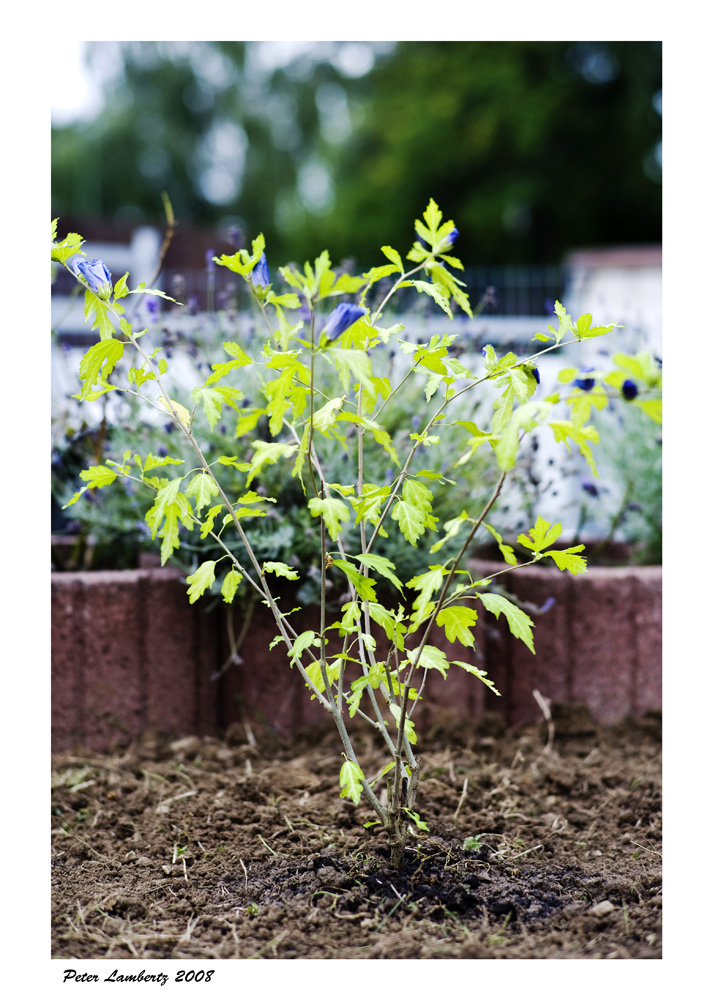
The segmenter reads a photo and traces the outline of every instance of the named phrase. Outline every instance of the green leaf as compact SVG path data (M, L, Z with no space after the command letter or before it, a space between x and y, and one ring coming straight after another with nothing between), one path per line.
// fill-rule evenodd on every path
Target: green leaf
M186 527L193 527L184 517L184 509L180 503L176 501L166 509L164 525L158 532L158 536L162 538L161 553L161 564L164 565L174 550L180 547L178 522L179 518ZM188 504L183 495L179 494L184 503ZM149 515L145 518L148 523Z
M302 654L302 653L312 645L317 637L315 631L308 630L303 632L293 640L292 648L288 654L293 664Z
M263 496L251 490L240 496L237 502L240 504L246 504L267 502L276 503L276 499L271 497Z
M414 577L407 582L406 586L419 592L419 596L414 601L414 608L421 612L425 611L433 596L441 587L443 583L445 572L441 565L430 567L428 571Z
M205 507L210 505L211 500L220 493L219 488L211 476L205 473L198 473L191 481L185 491L185 497L195 497L195 507L197 514Z
M290 580L295 580L299 579L299 573L283 562L271 562L263 562L263 572L269 572L273 573L277 576L286 578Z
M559 570L564 571L568 571L573 575L587 571L587 565L586 558L574 554L584 550L584 545L581 544L564 550L550 550L543 553L543 556L549 556L553 559Z
M349 522L350 514L349 509L345 503L338 498L313 498L309 500L308 507L313 517L322 517L331 539L335 541L343 529L343 523Z
M596 443L599 439L599 434L593 426L580 426L571 421L561 421L550 421L549 425L557 442L564 442L569 451L569 439L575 442L596 477L598 476L593 456L588 442Z
M206 385L191 389L191 398L202 407L207 418L211 431L215 426L220 418L224 400L219 388L210 387Z
M313 414L313 426L322 433L326 433L336 422L336 414L342 407L345 399L344 395L330 400L322 407Z
M354 803L358 805L360 801L365 777L363 772L357 763L349 760L345 760L340 771L340 784L341 788L340 797L350 798Z
M555 341L558 345L565 335L570 332L574 332L574 326L573 321L560 302L556 301L554 305L554 310L556 315L559 320L559 327L556 331L551 325L548 325L548 329L554 336Z
M376 267L372 267L368 272L364 273L363 277L366 283L365 291L376 282L397 272L401 269L395 264L389 264Z
M405 626L400 622L403 614L403 608L400 607L398 614L385 608L376 602L370 602L368 607L369 617L375 621L384 631L389 639L396 647L400 651L404 651L404 636L406 631Z
M87 484L87 489L101 488L112 483L117 478L117 473L112 469L103 465L92 466L87 469L80 472L80 479L84 480Z
M586 339L604 335L612 331L619 324L612 324L608 326L603 326L591 327L592 319L591 314L587 313L582 316L577 320L573 331L578 340Z
M452 275L443 265L432 263L428 269L433 281L439 288L445 298L453 297L463 311L472 318L472 311L468 296L461 287L464 283Z
M127 284L128 271L115 283L114 290L114 299L116 300L126 296L129 292Z
M200 534L202 539L205 539L211 531L213 531L215 518L220 511L223 510L224 504L221 504L211 507L206 516L205 520L201 526Z
M312 686L317 692L321 693L326 690L322 669L321 662L317 660L312 662L305 671L311 682ZM327 680L330 686L337 680L341 671L341 658L329 663L325 664L325 671L327 675ZM316 697L313 693L312 698Z
M499 468L503 471L509 471L516 464L518 446L522 437L522 431L529 432L542 421L549 417L553 405L549 400L537 401L531 400L518 407L512 415L507 425L503 428L501 436L494 448L497 458Z
M404 733L409 743L413 745L417 744L417 738L413 721L407 718L404 723ZM389 709L398 724L400 723L401 715L401 711L399 707L391 701L389 704Z
M115 331L114 326L109 316L107 304L101 299L88 289L85 289L85 303L84 310L85 320L94 314L91 326L99 330L101 341L112 338ZM123 310L123 306L116 306L115 311Z
M508 383L507 387L501 396L494 401L493 406L495 412L492 423L492 430L494 434L500 434L511 419L513 411L513 406L515 399L515 391L512 383Z
M370 554L361 554L356 557L359 562L383 576L392 582L399 591L403 594L403 585L393 571L396 569L395 564L386 558L368 553Z
M430 197L428 205L423 214L423 218L428 226L429 232L435 235L438 231L442 218L442 213L434 199ZM449 225L449 231L453 226L452 221Z
M232 603L243 576L233 567L225 576L221 589L221 593L225 603Z
M637 406L652 420L658 424L662 424L662 402L661 398L649 400L636 398L633 402Z
M386 245L381 247L382 253L393 263L397 266L402 273L405 271L400 254L390 246Z
M219 464L226 466L231 466L235 468L239 471L249 471L251 467L250 462L241 462L237 456L220 456L217 460Z
M187 408L173 399L165 399L167 398L159 395L158 400L171 416L177 415L180 422L187 430L191 425L191 415Z
M492 534L496 541L506 563L510 565L516 566L518 565L516 556L512 547L503 543L502 536L490 525L484 523L484 527Z
M371 360L364 350L347 349L330 345L323 355L327 360L332 362L336 368L343 390L347 393L355 382L363 386L369 395L375 397L376 393L371 383L372 367Z
M140 282L136 289L130 290L128 294L142 294L154 296L162 298L165 300L179 304L176 299L173 298L166 293L162 289L152 288L146 288L146 282Z
M600 410L604 409L608 403L608 398L604 389L598 385L589 391L576 390L568 395L569 410L574 428L582 427L590 415L593 406Z
M89 349L81 360L79 370L79 379L85 383L79 398L86 399L94 384L101 379L106 380L118 361L122 358L124 350L124 342L111 338L101 340Z
M495 687L493 681L488 678L486 673L474 665L463 661L453 660L451 664L459 666L482 681L484 683L492 690L495 695L500 696L500 692Z
M395 504L391 514L391 519L396 520L403 535L410 544L416 546L419 538L424 534L426 528L435 528L437 524L437 518L430 514L423 505L415 496L415 492L411 491L412 498L416 499L416 503L405 499L399 501ZM403 493L407 495L406 488Z
M532 631L533 623L527 614L501 595L485 593L478 593L477 596L489 611L499 618L501 613L505 614L511 632L516 638L520 638L532 653L535 653Z
M237 362L243 367L252 363L252 359L248 356L242 348L237 342L230 341L222 343L224 350Z
M424 645L418 660L418 667L425 669L435 669L446 679L449 662L444 652L437 647L429 645ZM418 655L418 650L407 650L406 655L409 662L414 664Z
M375 590L375 584L374 580L363 575L353 566L347 560L337 559L333 559L333 565L342 570L353 585L358 595L365 601L370 602L376 599Z
M193 604L202 596L205 591L211 587L215 579L215 569L216 561L210 560L202 563L193 574L187 577L185 581L191 585L187 592L189 598L189 602Z
M356 513L356 525L365 520L373 524L378 523L381 508L385 499L391 494L389 486L381 487L365 482L363 496L349 499Z
M442 538L433 545L430 549L430 553L434 553L438 551L449 541L457 536L463 526L468 520L468 515L464 509L459 516L444 523L444 527L445 533Z
M519 534L517 541L526 548L536 553L540 552L547 546L553 544L563 531L562 526L559 522L553 525L540 516L538 516L535 526L526 534Z
M184 476L171 481L157 491L154 504L151 509L157 522L164 516L170 505L174 504L177 500L180 493L180 487Z
M418 292L426 294L431 297L448 316L451 320L453 316L448 299L443 293L442 286L418 280L408 280L399 283L398 287L406 287L410 285L416 288Z
M404 811L414 823L418 829L428 832L430 827L421 819L419 814L413 810L404 807Z
M155 380L156 376L153 372L147 372L142 368L130 367L128 374L129 383L135 383L138 388L147 381L151 380Z
M273 442L253 441L254 452L252 460L250 464L250 471L245 484L249 486L252 481L259 473L262 468L266 465L273 464L283 457L290 457L298 449L298 445L294 444L286 444L278 442Z
M472 608L464 606L449 606L442 609L437 616L436 624L444 627L446 636L449 641L458 641L465 646L472 647L476 644L471 630L477 619L477 612Z
M56 225L59 220L55 219L52 224L52 240L51 259L55 261L63 263L76 254L81 253L80 249L84 241L80 235L75 233L69 233L61 242L55 242L57 233Z
M424 519L420 510L402 501L398 501L395 505L391 514L391 518L396 520L402 533L408 542L415 547L419 538L425 531Z

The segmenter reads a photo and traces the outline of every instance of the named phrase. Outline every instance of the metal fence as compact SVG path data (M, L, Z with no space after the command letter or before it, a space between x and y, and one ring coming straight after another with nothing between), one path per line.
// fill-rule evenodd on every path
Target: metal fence
M485 314L506 317L552 315L552 302L563 297L566 276L564 268L558 265L534 266L471 267L457 274L465 283L473 307L485 297ZM161 275L158 286L184 303L192 313L230 308L240 311L250 309L250 292L242 278L223 267L217 267L212 271L201 269L167 270ZM426 296L420 295L413 289L404 289L398 296L399 312L415 311L427 315L440 312L439 307ZM57 274L52 287L52 295L58 298L68 298L77 287L71 275L63 270ZM387 278L373 288L369 296L369 305L375 308L392 285L393 278ZM289 290L277 270L270 275L277 290Z

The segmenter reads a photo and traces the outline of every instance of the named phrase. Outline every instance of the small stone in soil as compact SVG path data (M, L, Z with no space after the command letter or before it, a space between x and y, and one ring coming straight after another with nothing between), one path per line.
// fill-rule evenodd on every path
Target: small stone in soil
M615 906L609 900L605 900L590 908L590 912L593 916L600 917L607 915L615 909Z

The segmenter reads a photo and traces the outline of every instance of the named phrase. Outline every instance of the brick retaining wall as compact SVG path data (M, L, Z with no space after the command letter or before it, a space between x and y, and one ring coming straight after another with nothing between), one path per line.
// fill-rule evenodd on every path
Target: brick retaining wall
M178 735L214 735L243 716L268 722L280 733L288 733L305 724L324 718L324 711L310 698L297 671L289 668L283 644L266 651L276 629L267 609L258 603L239 654L241 661L216 678L229 653L224 615L232 611L236 634L241 629L237 611L217 602L187 603L185 579L179 570L157 569L52 574L52 743L55 753L81 747L100 751L126 742L146 727ZM532 689L556 702L585 703L600 722L608 724L661 707L661 567L593 568L576 579L552 569L532 567L507 575L508 588L521 600L541 607L549 596L556 600L550 611L534 618L536 656L510 634L504 621L489 616L477 626L478 650L468 650L458 644L444 644L445 655L473 663L486 670L503 696L499 699L468 673L453 667L447 682L437 675L430 679L428 714L420 709L421 724L442 707L477 721L486 710L501 712L509 725L540 716ZM293 624L298 631L315 626L315 612L306 609ZM503 567L479 562L476 572L483 575Z

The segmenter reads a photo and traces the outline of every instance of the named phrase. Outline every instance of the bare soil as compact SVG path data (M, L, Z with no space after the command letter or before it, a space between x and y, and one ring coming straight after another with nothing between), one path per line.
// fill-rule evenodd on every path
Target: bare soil
M288 745L267 729L235 727L221 740L189 736L175 741L150 732L114 755L60 755L52 761L52 957L67 959L501 959L656 959L661 957L661 719L648 717L609 729L599 728L584 710L553 707L554 740L544 722L507 733L496 716L472 727L444 717L423 737L419 810L429 832L416 829L402 871L391 868L382 831L362 825L372 819L368 809L339 798L340 747L328 723L301 733ZM369 733L359 733L355 744L368 777L376 774L385 763Z

